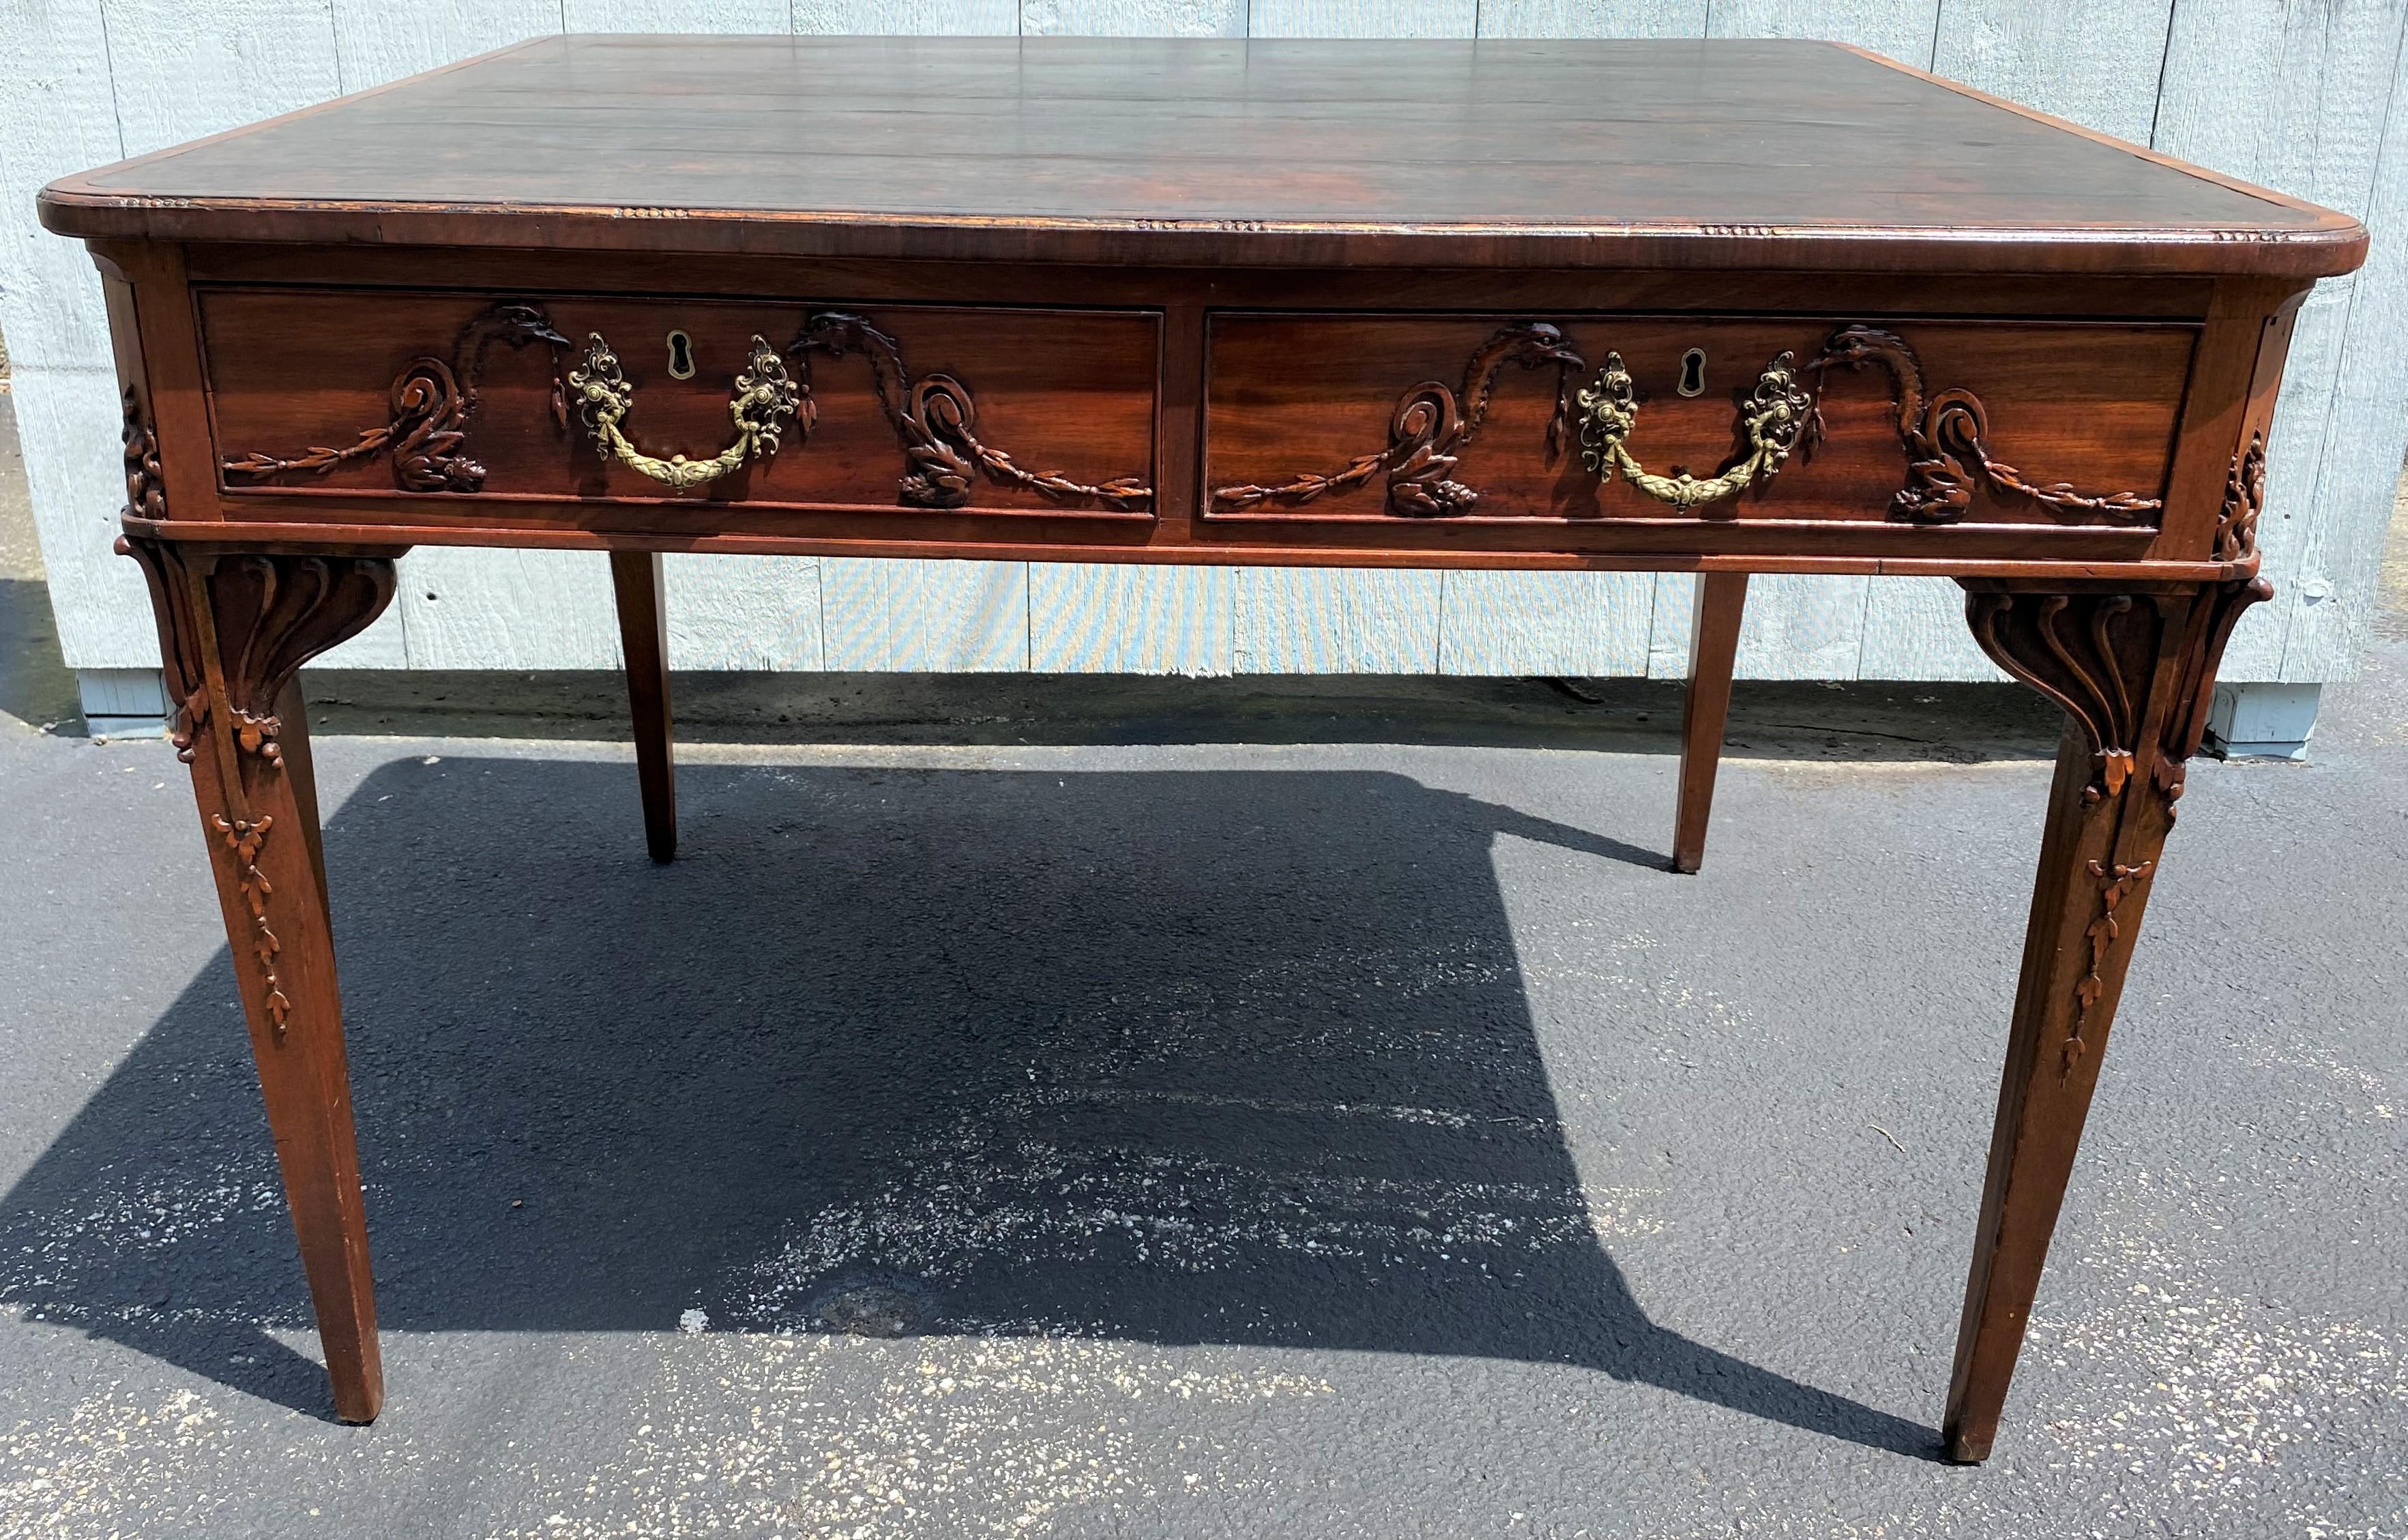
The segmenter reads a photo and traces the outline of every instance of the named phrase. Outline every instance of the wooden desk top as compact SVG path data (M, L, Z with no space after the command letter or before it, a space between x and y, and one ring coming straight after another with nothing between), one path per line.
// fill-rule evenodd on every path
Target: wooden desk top
M315 108L56 182L41 195L46 224L86 237L542 247L1103 263L1570 267L1778 267L1842 270L2326 275L2356 266L2367 239L2357 220L2200 171L1855 50L1820 43L1678 40L1457 43L624 36L546 37Z

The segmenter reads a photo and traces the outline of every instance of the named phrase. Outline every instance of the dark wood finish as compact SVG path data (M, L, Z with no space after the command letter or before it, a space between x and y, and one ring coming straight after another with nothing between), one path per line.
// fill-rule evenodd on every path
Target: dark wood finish
M653 861L665 863L675 858L677 828L666 605L662 558L657 552L611 551L609 559L631 710L631 719L647 847Z
M1883 520L1931 523L2156 525L2191 364L2196 328L2158 325L1928 321L1884 331L1838 317L1760 322L1555 314L1528 320L1236 316L1214 319L1208 386L1208 519L1327 519L1471 517L1590 521L1667 516L1667 506L1585 467L1569 426L1575 391L1613 353L1642 392L1631 449L1653 469L1684 467L1704 478L1743 454L1739 412L1762 371L1786 354L1799 365L1820 428L1771 481L1698 510L1704 518ZM1704 354L1702 394L1679 394L1684 354Z
M2272 272L2312 278L2355 265L2365 238L2355 221L2112 142L1850 50L1789 42L1250 43L1127 39L876 39L548 37L299 114L54 183L46 215L62 234L194 240L275 239L1124 262L1370 265L1808 266L1920 271Z
M1745 573L1709 573L1699 578L1694 609L1689 679L1684 700L1676 821L1670 866L1675 873L1695 874L1701 865L1715 781L1732 690L1733 672L1742 620L1748 578Z
M52 185L45 222L90 240L103 275L125 415L126 532L146 571L340 1415L372 1417L379 1395L373 1314L316 811L294 669L374 617L400 551L416 542L609 551L622 609L649 843L666 858L674 836L659 551L690 550L1121 562L1703 572L1673 864L1699 862L1748 573L1954 576L1989 655L2067 709L1945 1428L1950 1455L1979 1460L1991 1444L2137 932L2231 622L2256 593L2264 449L2294 314L2313 278L2355 267L2366 246L2357 221L2174 163L1845 49L1784 43L1412 43L553 38Z
M364 629L393 595L394 563L380 558L225 554L137 538L121 546L142 562L159 620L167 689L179 703L175 745L189 763L270 1123L324 1350L337 1416L352 1422L373 1420L384 1395L362 1190L353 1130L315 788L297 675L300 663Z
M1988 1456L2069 1177L2135 939L2182 788L2185 763L2201 741L2216 663L2239 614L2272 591L2261 578L2182 593L1973 592L1968 610L1976 638L1999 664L2064 706L2068 714L2042 848L1984 1197L1942 1433L1949 1458L1975 1462Z
M1146 516L1150 509L1159 335L1155 317L1046 310L1002 310L607 300L531 292L470 296L246 289L198 293L222 490L245 496L434 493L872 508L1043 510ZM707 459L728 440L730 387L755 335L781 351L797 388L800 408L776 453L710 484L674 491L611 462L572 407L568 380L595 335L609 343L635 394L627 431L649 454ZM671 378L667 336L687 337L693 378Z

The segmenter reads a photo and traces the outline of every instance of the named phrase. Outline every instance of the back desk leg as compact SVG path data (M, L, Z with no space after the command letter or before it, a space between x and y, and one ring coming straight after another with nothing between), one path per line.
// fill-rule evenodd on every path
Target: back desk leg
M1684 715L1678 805L1671 869L1682 874L1699 870L1732 689L1732 679L1748 582L1747 573L1703 573L1698 590L1693 623L1691 667Z
M653 861L666 863L675 856L677 834L662 559L656 552L613 550L609 559L623 646L647 845Z

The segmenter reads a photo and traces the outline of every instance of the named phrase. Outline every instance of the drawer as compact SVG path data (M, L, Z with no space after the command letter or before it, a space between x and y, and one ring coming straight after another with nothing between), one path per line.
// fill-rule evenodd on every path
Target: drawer
M1896 520L1923 523L2157 525L2197 335L2192 325L1628 316L1354 316L1216 313L1208 340L1206 518L1218 520L1554 521L1635 519Z
M922 509L1151 519L1160 325L1154 313L499 294L223 289L197 294L221 490L232 496L303 495L475 501L510 498L723 502L830 509Z

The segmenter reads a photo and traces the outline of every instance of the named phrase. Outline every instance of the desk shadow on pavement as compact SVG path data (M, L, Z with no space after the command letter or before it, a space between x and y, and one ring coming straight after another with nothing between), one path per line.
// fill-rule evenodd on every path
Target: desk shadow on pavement
M1881 1449L1930 1457L1937 1440L1925 1427L1745 1362L1650 1321L1623 1280L1563 1140L1490 855L1499 834L1653 868L1659 855L1383 773L1053 773L699 765L681 772L684 848L672 867L644 861L629 768L609 763L453 759L383 766L331 818L326 834L382 1323L409 1331L663 1331L697 1305L717 1323L754 1329L1070 1333L1166 1344L1221 1343L1569 1362ZM320 1372L268 1333L310 1321L229 975L222 961L197 978L0 1205L0 1296L251 1393L325 1415Z

